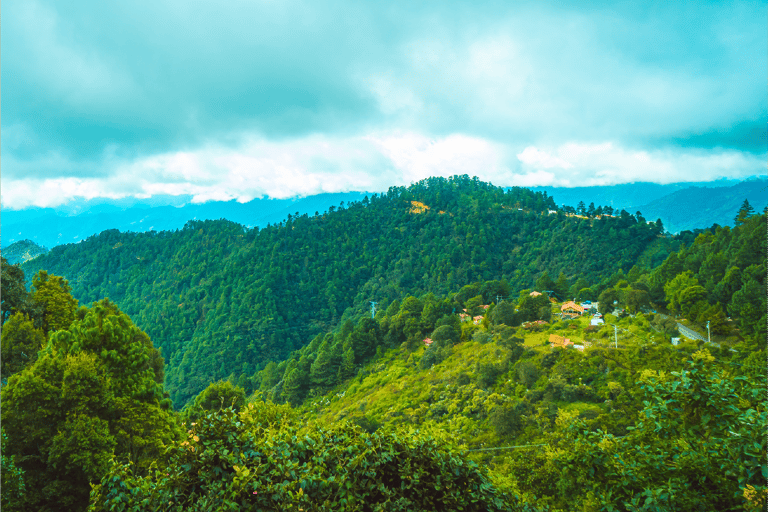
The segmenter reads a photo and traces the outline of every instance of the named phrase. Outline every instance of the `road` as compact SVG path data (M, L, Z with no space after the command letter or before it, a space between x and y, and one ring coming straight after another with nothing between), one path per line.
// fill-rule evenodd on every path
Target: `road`
M678 322L677 327L679 331L683 336L696 340L707 341L706 337L704 337L691 329Z

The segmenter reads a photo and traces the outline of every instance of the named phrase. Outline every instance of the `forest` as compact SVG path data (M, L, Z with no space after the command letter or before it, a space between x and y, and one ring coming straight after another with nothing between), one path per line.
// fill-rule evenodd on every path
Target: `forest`
M505 279L512 293L529 287L545 272L560 282L562 295L577 281L597 281L606 269L629 271L635 264L654 268L686 238L664 237L661 223L649 223L640 215L581 205L568 211L556 208L551 198L519 187L507 190L461 175L450 179L430 178L406 188L393 186L388 192L312 216L289 217L283 224L251 229L226 221L189 222L184 229L175 232L125 233L106 231L77 244L60 246L20 266L29 279L40 269L65 277L72 288L72 295L84 305L108 296L146 332L161 351L166 362L165 386L177 408L189 402L212 381L233 377L245 390L253 389L253 377L271 361L280 361L344 320L360 318L374 300L380 309L408 295L448 294L474 282Z
M135 234L106 232L76 245L64 246L19 266L2 262L2 506L13 510L762 510L766 495L766 312L765 283L766 213L756 214L745 200L732 228L716 226L671 237L641 216L594 206L558 210L545 195L522 189L503 190L467 177L434 178L311 217L303 216L257 231L226 222L191 223L178 232ZM584 306L584 314L565 315L570 300Z

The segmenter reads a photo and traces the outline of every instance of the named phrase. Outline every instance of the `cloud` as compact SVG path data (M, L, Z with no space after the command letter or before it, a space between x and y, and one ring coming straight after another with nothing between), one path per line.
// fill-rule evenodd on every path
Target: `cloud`
M597 181L656 179L700 180L702 176L757 174L765 170L754 163L766 154L765 46L764 5L758 2L666 3L579 3L578 9L553 2L387 3L280 1L229 2L137 0L131 3L33 0L4 4L3 43L3 205L55 203L71 197L171 194L192 194L198 199L276 196L356 189L378 190L433 175L473 174L501 185L571 183L575 174ZM27 194L36 187L52 197Z
M557 147L542 149L530 146L516 156L522 164L522 170L532 176L549 176L550 183L531 183L529 179L526 185L593 186L638 182L653 182L662 184L691 181L712 181L723 177L734 178L744 178L762 173L767 156L722 149L706 150L699 149L679 150L662 149L654 150L638 150L617 146L610 142L597 144L587 143L567 143ZM541 174L545 169L548 174Z
M281 141L273 141L254 135L228 146L212 143L195 150L170 152L128 160L112 159L113 166L104 177L26 178L5 181L2 190L3 208L17 209L33 206L55 206L76 198L113 197L191 196L196 203L214 200L234 200L245 202L257 197L283 198L346 191L384 192L392 185L407 185L428 177L467 174L500 186L533 186L544 185L577 186L604 185L641 181L663 183L710 180L722 177L741 178L761 173L766 157L732 150L638 150L617 146L613 142L595 143L572 142L552 147L530 146L513 151L511 147L489 140L458 133L429 138L415 132L376 132L361 136L335 137L316 135Z

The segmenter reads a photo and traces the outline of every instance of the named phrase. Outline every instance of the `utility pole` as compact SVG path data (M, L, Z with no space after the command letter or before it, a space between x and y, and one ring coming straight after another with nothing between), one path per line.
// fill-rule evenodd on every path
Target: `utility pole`
M615 342L615 349L617 349L617 328L614 324L613 328L614 326Z
M707 321L708 339L708 343L711 343L710 328L710 321Z
M371 318L374 319L375 317L375 305L378 303L374 301L370 301L371 305Z

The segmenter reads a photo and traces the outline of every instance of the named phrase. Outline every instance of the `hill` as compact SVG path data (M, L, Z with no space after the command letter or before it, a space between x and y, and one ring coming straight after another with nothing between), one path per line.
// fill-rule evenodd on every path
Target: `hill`
M41 246L30 240L25 239L14 243L2 249L2 254L8 261L11 264L23 263L49 251L47 248Z
M555 207L550 197L524 189L507 190L465 176L448 179L432 178L407 187L393 187L385 194L372 196L317 216L291 216L283 223L263 229L249 229L228 221L192 221L179 231L140 233L103 232L80 243L61 246L23 266L28 278L41 268L70 280L73 295L84 305L108 296L152 337L167 361L166 384L177 406L185 403L212 381L232 375L247 380L271 361L280 361L344 318L356 318L368 311L370 300L384 307L404 295L444 294L477 281L504 280L511 293L529 287L544 274L558 277L560 293L566 293L580 278L589 280L620 268L626 272L639 262L650 268L661 263L678 242L661 236L661 227L627 214L597 219L548 212Z
M619 258L612 273L580 273L572 285L563 271L555 281L542 271L534 285L552 295L575 294L582 304L603 313L605 325L598 325L574 303L555 303L546 294L513 290L507 279L478 281L440 293L401 294L370 318L356 304L283 362L269 362L251 378L231 372L227 381L212 382L178 414L162 392L164 363L152 340L107 298L79 308L66 280L43 271L35 276L33 293L24 292L22 270L3 261L3 392L3 509L67 509L88 510L161 508L170 503L180 510L264 507L338 510L398 506L403 509L522 510L614 509L760 510L765 504L765 294L765 214L753 215L741 208L734 228L718 227L685 235L686 242L652 270L634 264L625 274ZM617 217L585 218L536 210L548 200L529 191L502 191L486 184L460 177L423 183L317 218L320 229L306 231L321 249L331 250L321 235L330 233L337 246L344 243L331 223L356 227L360 211L430 221L428 204L440 204L436 219L489 215L506 215L507 227L546 219L553 232L575 231L589 241L593 230L624 251L623 234L633 238L658 228L623 212ZM117 261L104 272L120 285L144 235L134 235L105 248L92 243L94 261ZM267 235L300 238L306 225L289 223L250 235L267 247L262 254L249 247L229 247L232 251L281 258ZM187 227L196 243L181 246L177 264L195 247L215 256L214 233L230 223L201 223ZM221 330L193 348L211 358L220 350L236 361L243 356ZM230 285L247 268L219 254L212 261L234 266L230 274L204 273L200 282L225 278ZM216 288L199 283L191 289L202 303ZM165 283L127 281L148 294ZM531 259L523 247L514 256L523 264ZM239 382L259 388L249 399ZM696 338L673 342L678 330ZM166 269L184 282L181 266ZM189 377L207 360L194 359ZM219 322L239 320L210 313ZM185 242L169 232L165 241Z

